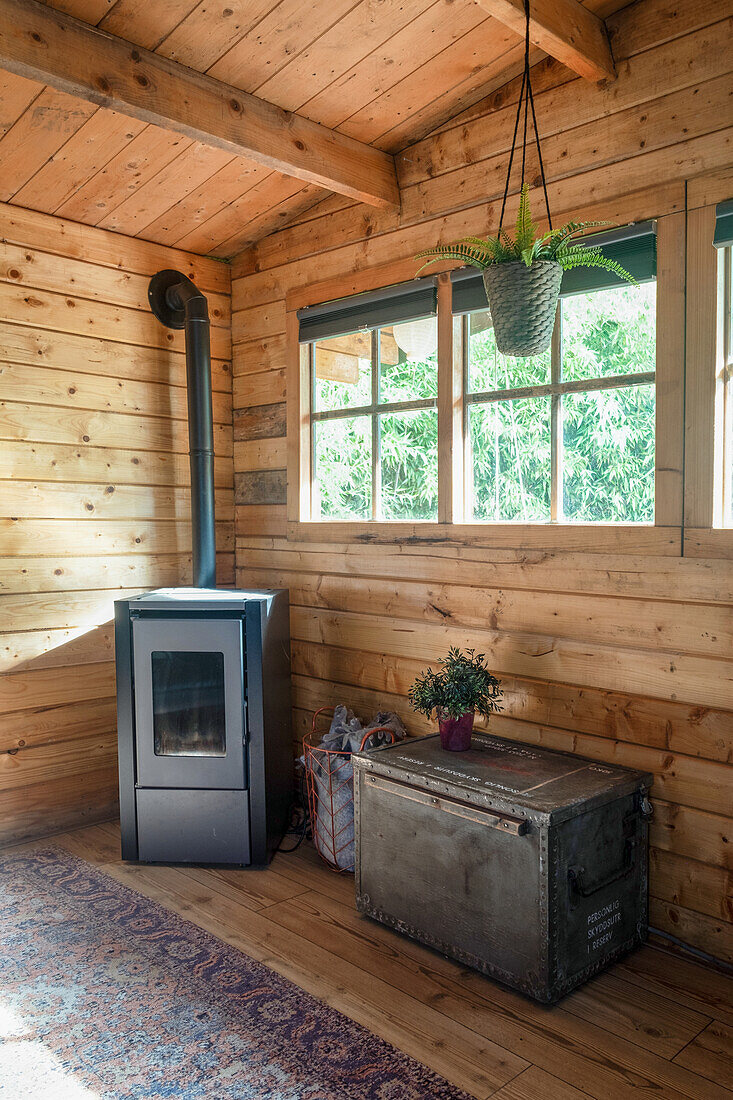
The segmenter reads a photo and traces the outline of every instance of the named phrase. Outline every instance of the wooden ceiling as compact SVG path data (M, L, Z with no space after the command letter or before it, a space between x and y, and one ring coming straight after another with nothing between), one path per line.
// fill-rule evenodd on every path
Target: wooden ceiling
M523 46L515 30L487 14L495 0L399 0L194 0L55 0L48 5L139 46L390 154L404 148L513 77L521 69ZM280 227L329 193L320 187L245 158L0 69L0 200L198 253L227 257ZM623 0L590 0L587 6L603 15L624 6Z

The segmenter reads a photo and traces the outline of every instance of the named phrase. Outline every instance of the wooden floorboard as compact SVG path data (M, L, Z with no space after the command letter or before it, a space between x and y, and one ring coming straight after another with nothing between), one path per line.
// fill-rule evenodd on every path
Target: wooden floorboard
M675 1061L688 1067L714 1080L733 1082L733 1028L719 1021L715 1020L676 1056Z
M644 1096L662 1100L714 1100L732 1096L733 980L696 962L647 946L551 1008L541 1006L357 914L353 904L353 878L326 870L311 847L277 856L268 870L181 868L125 864L119 859L119 828L109 822L7 850L12 852L55 843L251 955L435 1070L479 1100L612 1100Z

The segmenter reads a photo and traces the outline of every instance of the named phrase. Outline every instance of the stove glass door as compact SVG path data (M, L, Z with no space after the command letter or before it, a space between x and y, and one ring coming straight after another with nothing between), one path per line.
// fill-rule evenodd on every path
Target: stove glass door
M226 757L225 680L223 652L191 652L153 650L152 655L153 730L154 752L156 756L191 757Z
M138 784L143 787L242 789L246 784L243 744L245 727L242 622L238 619L150 619L133 620L133 655L135 686L135 713Z

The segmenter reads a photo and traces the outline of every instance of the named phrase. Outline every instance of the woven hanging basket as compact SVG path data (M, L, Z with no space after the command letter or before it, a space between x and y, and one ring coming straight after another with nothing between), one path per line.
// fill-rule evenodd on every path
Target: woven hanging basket
M483 271L483 278L493 321L497 348L504 356L525 357L538 355L545 351L551 342L563 270L556 261L538 261L527 267L523 261L495 264Z

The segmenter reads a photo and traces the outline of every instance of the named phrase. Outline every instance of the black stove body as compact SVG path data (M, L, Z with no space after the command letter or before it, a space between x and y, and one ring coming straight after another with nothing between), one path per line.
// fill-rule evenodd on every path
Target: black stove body
M147 862L265 865L287 828L292 791L290 720L289 610L288 591L238 591L195 588L160 590L115 602L115 618L122 858Z
M264 865L286 830L293 785L290 728L289 612L287 591L237 591L216 589L214 450L208 303L206 297L184 273L168 269L153 275L148 292L151 310L165 327L185 330L189 448L190 455L193 588L164 589L115 602L115 625L122 858L150 862L215 863L245 865Z

